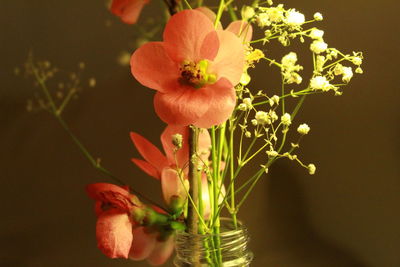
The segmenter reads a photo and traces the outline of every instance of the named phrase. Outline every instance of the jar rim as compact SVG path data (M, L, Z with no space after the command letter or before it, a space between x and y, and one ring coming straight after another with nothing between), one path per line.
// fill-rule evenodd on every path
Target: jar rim
M224 229L228 229L217 234L217 233L194 234L186 232L187 231L181 230L177 231L177 234L184 237L193 237L202 238L209 237L218 236L222 237L235 235L241 233L246 233L247 229L244 225L242 221L238 220L237 221L237 228L235 229L234 227L232 218L226 217L221 217L220 220L220 224L221 224L220 228Z

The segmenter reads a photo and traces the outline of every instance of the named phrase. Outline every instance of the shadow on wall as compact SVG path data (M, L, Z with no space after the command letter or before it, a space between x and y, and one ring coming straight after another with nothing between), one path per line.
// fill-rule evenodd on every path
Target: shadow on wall
M349 252L330 241L319 236L313 229L308 220L304 194L293 169L290 163L286 163L282 161L276 163L271 173L263 184L265 188L263 191L266 196L264 207L265 226L262 235L265 235L264 243L256 243L258 239L264 239L259 235L251 240L257 245L253 249L255 256L255 266L279 266L298 267L305 266L309 267L313 266L318 267L365 267L366 265L357 260Z

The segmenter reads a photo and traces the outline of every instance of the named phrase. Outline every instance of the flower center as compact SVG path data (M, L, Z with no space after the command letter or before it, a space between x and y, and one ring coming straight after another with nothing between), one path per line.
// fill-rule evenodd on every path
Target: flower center
M197 63L185 60L182 64L180 68L180 72L181 76L179 80L182 84L186 84L198 89L208 84L212 84L216 82L216 75L208 72L208 68L209 62L206 60L202 60Z

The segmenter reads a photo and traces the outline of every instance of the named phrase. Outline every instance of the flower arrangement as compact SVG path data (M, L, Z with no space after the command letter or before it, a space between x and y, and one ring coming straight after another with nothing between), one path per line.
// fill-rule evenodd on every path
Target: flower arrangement
M99 249L109 258L129 258L133 260L146 260L153 265L162 265L172 254L177 233L186 232L195 235L220 234L221 213L230 214L233 230L240 225L236 215L261 178L277 160L285 158L298 163L312 175L317 171L313 163L303 163L297 153L302 138L309 133L310 128L306 123L294 121L307 96L328 93L339 96L353 77L353 71L361 75L362 52L344 53L324 42L324 31L311 25L324 19L320 13L315 13L311 20L307 20L303 14L293 8L285 8L283 4L274 5L272 1L256 1L240 7L232 1L220 0L217 8L206 5L202 0L192 1L165 0L162 5L169 15L163 29L162 41L148 41L134 51L130 59L131 73L140 84L156 91L154 98L154 108L157 114L167 125L161 135L162 151L138 133L130 132L131 140L142 158L133 158L132 162L146 174L160 181L164 202L164 206L142 196L140 190L131 188L105 168L89 152L70 130L61 114L73 96L79 92L79 77L75 74L68 83L67 94L59 96L48 88L47 81L59 70L46 61L35 62L31 56L25 66L27 74L33 75L43 94L28 104L30 109L35 105L48 111L57 119L95 168L119 184L97 183L88 185L86 189L88 196L95 201L96 222L96 236ZM150 0L113 0L110 7L111 12L129 24L137 23L141 11ZM276 68L281 85L279 90L254 90L251 85L252 71L256 67L265 67L269 79L273 79L271 68ZM310 50L312 66L311 76L303 80L302 69L297 53L288 48L295 45L305 45ZM217 239L206 245L214 252L207 255L208 266L223 266L221 250ZM273 41L288 49L281 58L274 59L268 56L268 47ZM257 158L264 163L251 166L255 173L249 177L241 177L242 170ZM223 27L222 18L232 20L228 27ZM195 246L193 246L193 265L188 266L196 266ZM90 79L90 86L95 86L95 79Z

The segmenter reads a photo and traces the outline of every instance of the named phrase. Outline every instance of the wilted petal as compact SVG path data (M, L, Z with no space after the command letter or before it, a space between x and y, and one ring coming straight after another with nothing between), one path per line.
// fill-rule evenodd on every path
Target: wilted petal
M171 17L166 26L163 34L164 42L164 46L167 53L175 62L181 63L186 60L197 62L202 59L211 57L211 55L203 55L201 59L201 48L207 34L214 30L213 24L207 16L196 10L184 10ZM212 49L208 50L212 53ZM213 45L217 45L214 42Z
M236 95L235 91L233 87L228 80L222 78L215 84L206 89L213 93L208 104L208 109L206 113L199 119L193 124L198 127L205 128L210 128L211 126L218 125L222 123L228 119L231 115L234 108L236 104Z
M151 176L157 179L160 179L161 175L157 168L156 168L152 165L146 161L140 160L141 159L132 158L131 161L146 173L150 176Z
M108 257L113 258L128 258L128 257L132 242L132 224L126 212L122 212L116 209L111 209L100 214L97 221L96 228L96 236L99 249Z
M131 65L131 74L144 86L163 92L174 89L178 85L179 71L179 67L166 53L162 42L149 42L138 48L132 55L130 63Z
M224 77L229 80L232 85L234 86L239 83L241 77L244 69L245 57L244 53L243 44L241 40L236 35L229 31L218 31L217 30L220 42L220 45L218 53L216 57L210 66L210 73L216 73L218 77Z
M129 258L133 260L142 260L147 258L153 250L155 246L156 242L156 233L146 233L144 227L138 227L133 230L133 240L131 249L129 254Z
M130 136L135 146L144 159L158 170L158 173L161 173L161 171L164 167L168 165L168 162L166 157L162 154L158 148L151 143L145 138L138 134L133 132L131 132Z
M178 88L177 87L175 92L170 92L166 94L159 92L157 92L154 98L154 105L156 113L162 120L168 124L172 124L186 126L195 122L207 111L211 93L206 90L200 89L195 89L188 86L184 87L182 86Z
M154 266L164 264L172 254L174 249L174 242L175 238L173 234L166 239L167 240L161 241L157 241L157 242L153 251L150 255L147 260L150 264Z
M91 184L86 186L86 190L89 197L101 203L108 203L112 204L120 209L125 211L129 211L132 205L131 201L131 195L128 190L122 187L107 183L97 183L95 184ZM96 214L97 214L100 206L96 208Z
M135 24L139 16L144 5L150 1L148 0L113 0L111 7L111 12L116 15L120 17L122 21L128 24Z
M233 22L225 29L228 31L232 32L242 40L245 42L250 42L252 37L253 37L253 27L247 22L243 20L238 20Z

